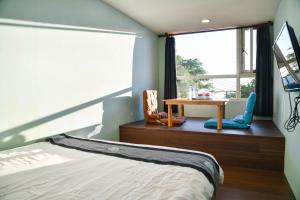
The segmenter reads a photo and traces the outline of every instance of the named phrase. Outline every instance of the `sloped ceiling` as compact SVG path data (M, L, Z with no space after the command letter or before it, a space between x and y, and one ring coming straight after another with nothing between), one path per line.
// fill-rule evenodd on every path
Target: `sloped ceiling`
M103 0L103 1L147 27L158 34L166 33L170 33L216 29L229 27L242 26L256 24L268 21L273 21L278 4L280 0ZM201 19L210 19L211 22L207 24L202 24Z

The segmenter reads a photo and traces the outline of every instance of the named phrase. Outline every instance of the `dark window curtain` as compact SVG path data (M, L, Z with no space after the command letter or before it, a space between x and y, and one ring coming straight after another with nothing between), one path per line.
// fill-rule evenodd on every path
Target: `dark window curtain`
M254 114L258 116L272 116L273 112L273 74L271 58L272 54L271 47L270 25L267 25L257 27L257 43L256 66L256 86L255 88L257 96L255 109Z
M164 94L164 99L170 99L177 98L177 94L176 77L176 72L175 43L175 38L173 37L168 36L167 38L166 36L165 51L165 75ZM172 109L174 113L177 113L178 112L178 108L177 106L173 106ZM164 105L164 110L167 111L167 107L168 106Z

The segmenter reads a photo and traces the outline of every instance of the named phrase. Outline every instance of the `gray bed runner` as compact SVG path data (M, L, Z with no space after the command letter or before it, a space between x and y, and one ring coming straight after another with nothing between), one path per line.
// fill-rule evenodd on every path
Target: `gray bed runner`
M53 144L65 147L93 153L97 153L128 159L166 165L173 165L192 168L202 172L213 185L216 190L219 183L219 166L214 159L207 155L200 152L192 152L177 150L156 148L140 146L132 146L134 145L112 143L104 141L91 140L87 139L74 137L63 134L47 138Z

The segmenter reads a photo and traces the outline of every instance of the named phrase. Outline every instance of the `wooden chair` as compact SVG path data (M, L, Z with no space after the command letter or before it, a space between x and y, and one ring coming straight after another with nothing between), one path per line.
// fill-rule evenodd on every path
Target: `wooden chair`
M166 112L158 112L157 97L157 91L155 90L144 90L143 93L143 100L144 116L145 120L147 123L160 124L167 125L168 121L168 117ZM185 118L183 117L173 116L172 121L173 121L173 125L180 125L185 122Z

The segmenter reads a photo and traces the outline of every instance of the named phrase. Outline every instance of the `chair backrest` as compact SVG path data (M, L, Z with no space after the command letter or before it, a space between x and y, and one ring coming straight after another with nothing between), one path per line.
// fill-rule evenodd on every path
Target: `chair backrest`
M157 91L155 90L144 90L143 93L143 102L144 116L145 120L148 120L151 115L154 114L158 113L157 96Z
M251 92L247 100L246 104L246 108L243 116L245 124L251 124L253 118L253 114L256 100L256 94L255 92Z

